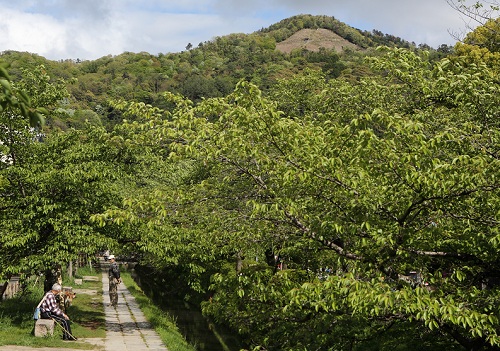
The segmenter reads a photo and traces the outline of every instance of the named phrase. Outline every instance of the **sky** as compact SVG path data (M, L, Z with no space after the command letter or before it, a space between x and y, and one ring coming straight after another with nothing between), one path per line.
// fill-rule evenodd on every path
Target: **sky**
M293 16L303 14L331 16L355 28L371 31L375 29L418 44L424 43L436 48L442 44L453 45L456 41L451 34L463 31L465 26L460 14L450 7L445 0L251 0L0 0L0 52L10 50L35 53L51 60L71 59L92 60L109 55L118 55L124 52L147 52L154 55L161 53L173 53L183 51L190 42L193 46L232 33L251 33Z

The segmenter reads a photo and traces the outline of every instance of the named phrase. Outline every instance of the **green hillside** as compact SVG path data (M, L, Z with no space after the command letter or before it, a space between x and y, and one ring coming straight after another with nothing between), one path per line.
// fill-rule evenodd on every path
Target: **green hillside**
M230 93L241 78L257 85L265 92L281 78L290 76L307 68L318 69L324 72L328 78L358 79L368 73L363 58L374 54L374 48L381 45L419 49L402 39L376 31L370 32L357 30L331 17L323 16L300 15L285 20L250 34L232 34L215 38L197 45L188 44L185 51L178 53L161 53L156 55L144 52L138 53L126 52L116 56L109 55L95 60L82 61L74 59L51 61L34 54L10 51L3 52L0 58L10 64L9 71L15 80L20 78L22 68L28 68L43 64L52 79L65 79L71 96L63 108L68 114L61 113L58 118L51 117L47 122L49 128L64 129L71 127L80 128L84 120L111 126L122 118L108 104L109 99L123 99L142 102L163 108L168 108L160 93L167 91L178 93L194 101L199 101L203 98L221 97ZM315 38L309 44L313 49L305 48L303 44L307 31L314 31ZM336 47L331 43L334 35L337 41ZM440 52L433 50L435 56L439 58Z

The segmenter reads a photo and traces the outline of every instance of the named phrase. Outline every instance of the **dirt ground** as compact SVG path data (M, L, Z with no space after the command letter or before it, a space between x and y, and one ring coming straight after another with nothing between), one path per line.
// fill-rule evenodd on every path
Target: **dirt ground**
M344 48L360 49L358 46L346 40L330 30L326 29L302 29L283 41L276 44L276 48L280 51L286 53L290 53L293 49L304 48L311 51L317 51L322 47L326 49L334 49L338 52L342 52Z

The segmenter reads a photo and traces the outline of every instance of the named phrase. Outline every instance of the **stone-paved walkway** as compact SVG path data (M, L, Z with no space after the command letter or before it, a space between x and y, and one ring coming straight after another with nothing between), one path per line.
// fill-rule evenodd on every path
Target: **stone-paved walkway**
M116 308L109 306L109 283L107 271L103 270L102 278L104 299L103 300L106 317L106 329L105 350L108 351L141 351L143 350L168 351L158 335L152 327L147 321L134 298L123 283L118 286L118 304Z

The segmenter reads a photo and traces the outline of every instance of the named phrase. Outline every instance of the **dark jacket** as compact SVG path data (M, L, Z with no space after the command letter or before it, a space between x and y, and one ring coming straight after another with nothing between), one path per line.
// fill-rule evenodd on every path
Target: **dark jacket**
M110 280L114 278L119 279L120 279L120 273L118 264L116 262L112 262L114 263L111 263L108 272L108 276Z

